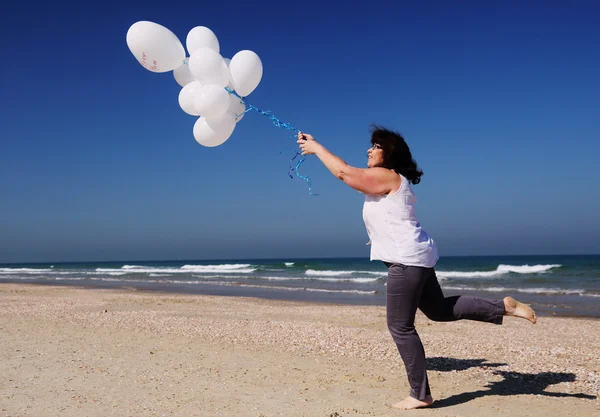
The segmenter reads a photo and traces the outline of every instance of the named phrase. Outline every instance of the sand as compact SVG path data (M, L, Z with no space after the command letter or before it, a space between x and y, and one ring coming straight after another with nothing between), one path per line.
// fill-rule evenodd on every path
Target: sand
M386 327L384 306L352 306L278 301L247 298L165 294L125 290L108 290L12 284L0 284L0 416L247 416L251 417L292 416L328 417L420 415L437 416L600 416L600 319L539 317L537 325L508 316L503 326L465 321L449 323L433 323L419 313L416 325L428 356L429 378L435 402L430 410L400 411L389 406L405 397L409 390L404 368Z

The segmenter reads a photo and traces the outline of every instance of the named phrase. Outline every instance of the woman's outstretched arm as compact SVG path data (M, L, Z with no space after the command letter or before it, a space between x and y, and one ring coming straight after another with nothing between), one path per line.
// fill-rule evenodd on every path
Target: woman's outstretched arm
M332 174L349 186L365 194L378 195L386 194L399 188L401 180L399 176L389 169L378 167L364 169L351 166L337 156L332 153L319 143L310 135L299 132L297 142L302 151L302 155L315 154Z

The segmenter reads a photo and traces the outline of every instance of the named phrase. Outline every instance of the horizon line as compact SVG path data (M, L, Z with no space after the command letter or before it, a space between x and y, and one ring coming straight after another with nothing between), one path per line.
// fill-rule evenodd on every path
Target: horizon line
M369 257L352 256L342 257L330 257L295 257L276 258L268 257L246 258L228 258L194 259L167 259L155 260L147 259L143 260L139 259L117 260L96 260L74 261L57 261L11 262L0 262L0 265L21 265L26 264L30 265L55 263L58 264L75 264L98 263L122 263L127 262L138 263L151 262L155 263L172 262L212 262L235 261L270 260L286 262L305 260L334 259L369 259ZM600 253L583 253L579 254L515 254L493 255L450 255L440 256L440 259L447 258L472 258L495 257L523 257L546 256L551 256L556 257L561 256L565 257L586 256L600 256Z

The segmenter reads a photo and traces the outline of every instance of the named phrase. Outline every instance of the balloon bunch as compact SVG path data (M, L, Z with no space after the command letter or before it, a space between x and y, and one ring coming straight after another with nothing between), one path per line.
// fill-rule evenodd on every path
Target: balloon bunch
M182 44L175 34L165 27L156 23L147 21L140 21L133 24L127 32L126 41L131 52L143 67L153 72L164 72L173 71L174 78L182 88L179 94L179 105L187 113L194 116L200 116L194 125L193 132L196 141L203 146L214 147L223 144L231 135L246 111L246 106L241 97L245 97L255 90L261 80L263 73L262 62L255 52L248 50L239 51L230 59L221 57L219 42L215 34L208 27L198 26L189 31L186 40L186 45L189 56L187 58Z
M198 143L207 147L219 146L229 139L235 128L246 112L253 110L268 117L275 126L289 130L296 134L300 131L288 123L282 122L269 111L263 111L247 102L246 97L255 90L262 78L263 72L262 62L255 52L248 50L239 51L230 59L221 57L219 42L215 34L208 27L198 26L190 30L186 38L186 47L190 55L186 57L185 49L176 35L167 28L154 22L140 21L133 24L128 30L126 39L129 49L141 65L149 71L160 73L172 71L176 82L182 87L178 98L180 107L188 114L199 117L194 125L193 134ZM310 194L314 196L310 179L300 174L298 169L306 157L297 152L290 162L288 177L293 178L292 171L298 177L307 182ZM291 165L296 160L295 166Z

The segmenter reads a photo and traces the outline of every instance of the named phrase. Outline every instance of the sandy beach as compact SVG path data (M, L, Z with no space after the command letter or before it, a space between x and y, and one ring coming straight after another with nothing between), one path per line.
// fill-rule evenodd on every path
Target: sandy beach
M129 290L108 290L14 284L0 284L0 416L238 416L261 417L280 416L333 417L414 415L443 416L600 416L600 321L593 319L540 317L537 326L509 316L501 326L473 322L435 323L418 314L417 326L428 356L429 377L435 402L430 409L403 412L389 406L405 397L409 390L403 366L386 327L384 307L335 305L225 297L152 293Z

